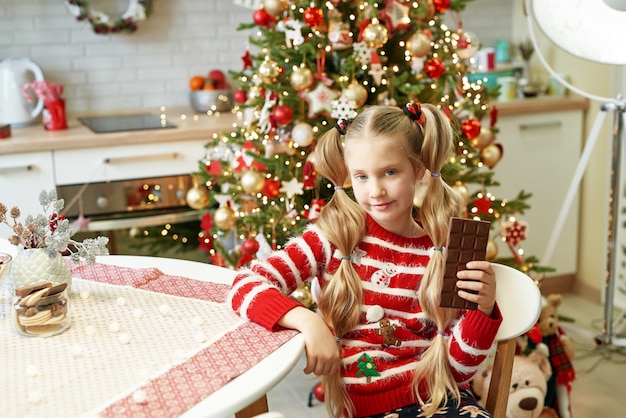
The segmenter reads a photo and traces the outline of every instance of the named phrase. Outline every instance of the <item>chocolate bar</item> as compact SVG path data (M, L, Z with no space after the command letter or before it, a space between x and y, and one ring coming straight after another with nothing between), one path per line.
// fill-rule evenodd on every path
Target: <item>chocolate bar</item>
M467 269L466 265L469 261L480 260L485 260L487 243L489 238L490 222L456 217L451 217L449 224L449 232L446 244L445 256L446 260L440 304L441 307L446 307L464 309L477 309L477 304L466 300L458 296L458 289L456 285L458 271Z

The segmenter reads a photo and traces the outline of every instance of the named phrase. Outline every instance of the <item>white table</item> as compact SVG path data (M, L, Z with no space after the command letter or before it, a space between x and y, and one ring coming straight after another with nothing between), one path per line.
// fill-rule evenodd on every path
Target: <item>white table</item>
M201 417L216 418L226 418L234 415L238 418L249 418L267 411L267 402L265 394L285 377L297 363L304 351L304 340L301 334L297 334L279 348L246 371L217 390L181 415L185 418L197 418ZM179 276L222 284L230 284L234 277L235 271L203 263L174 259L155 257L111 255L97 258L98 263L123 267L140 268L157 268L165 274L172 276ZM0 238L0 251L15 255L15 247L11 246L6 240Z
M262 410L266 393L283 379L293 368L304 351L304 339L300 333L246 372L230 382L184 414L184 418L214 417L219 418L227 417L237 413L237 418L252 417L255 413L267 412ZM214 282L230 284L235 276L235 271L211 265L192 261L155 257L111 255L97 258L97 262L101 263L127 267L141 268L152 267L160 269L165 274L183 276L199 280L206 280L209 276ZM238 412L260 400L260 406L251 408L250 415L246 411Z

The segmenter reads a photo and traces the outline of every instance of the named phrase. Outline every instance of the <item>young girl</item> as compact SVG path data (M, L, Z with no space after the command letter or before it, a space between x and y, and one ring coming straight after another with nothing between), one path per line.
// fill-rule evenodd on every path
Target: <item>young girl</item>
M473 376L488 354L501 321L500 313L495 302L495 275L488 261L472 261L458 275L458 279L459 297L478 303L478 310L466 311L439 307L448 224L450 216L462 216L464 209L461 197L441 179L440 171L454 150L452 129L446 115L432 104L408 104L405 108L374 106L365 109L350 126L344 119L321 138L316 146L316 171L334 184L335 193L323 208L316 222L299 237L291 239L283 249L239 272L228 299L238 314L273 330L282 327L299 330L304 336L307 361L304 372L321 376L326 389L325 402L332 417L400 417L435 416L458 417L489 417L467 389ZM318 313L313 312L287 296L309 278L319 282ZM420 211L420 221L412 218L415 187L425 174L430 171L430 180ZM353 190L356 202L345 193L348 182Z

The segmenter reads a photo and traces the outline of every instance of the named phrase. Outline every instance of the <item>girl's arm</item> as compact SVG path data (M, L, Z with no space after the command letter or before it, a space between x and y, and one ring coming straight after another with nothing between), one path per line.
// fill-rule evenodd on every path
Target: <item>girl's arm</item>
M303 335L305 339L305 347L307 362L304 372L319 375L325 375L339 372L341 364L341 354L337 343L332 333L324 321L319 315L304 307L296 307L288 312L279 320L278 324L286 328L299 330Z

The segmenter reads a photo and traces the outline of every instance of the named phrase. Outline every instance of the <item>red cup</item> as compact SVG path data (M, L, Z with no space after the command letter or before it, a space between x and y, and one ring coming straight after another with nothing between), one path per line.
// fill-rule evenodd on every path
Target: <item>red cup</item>
M56 100L44 100L44 107L42 112L43 116L43 123L46 130L58 130L67 129L67 124L65 110L65 99L60 99Z

